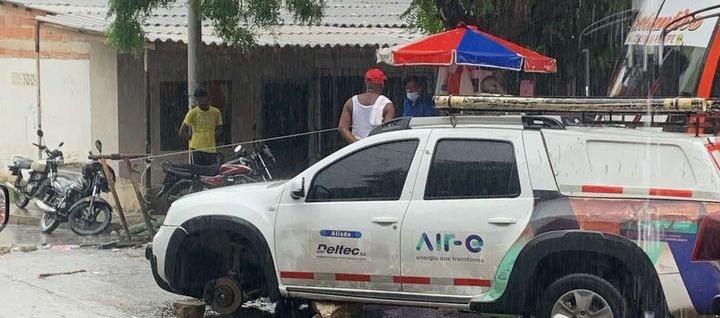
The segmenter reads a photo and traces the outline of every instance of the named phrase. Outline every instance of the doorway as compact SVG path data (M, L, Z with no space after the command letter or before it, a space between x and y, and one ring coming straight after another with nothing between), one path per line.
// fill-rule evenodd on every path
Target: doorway
M308 107L309 97L307 83L283 82L266 82L263 88L264 139L308 132ZM274 178L285 178L293 176L308 167L308 153L309 135L267 141L267 144L275 156L277 161L276 166L271 169Z

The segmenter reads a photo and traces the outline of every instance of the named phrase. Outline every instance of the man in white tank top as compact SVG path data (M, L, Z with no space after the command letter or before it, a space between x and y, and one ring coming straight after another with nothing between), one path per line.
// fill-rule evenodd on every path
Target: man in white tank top
M348 143L352 143L360 139L367 137L371 130L379 125L395 118L395 108L392 102L386 97L381 94L386 78L381 69L374 68L367 71L365 75L365 92L354 96L345 102L338 126L341 135Z

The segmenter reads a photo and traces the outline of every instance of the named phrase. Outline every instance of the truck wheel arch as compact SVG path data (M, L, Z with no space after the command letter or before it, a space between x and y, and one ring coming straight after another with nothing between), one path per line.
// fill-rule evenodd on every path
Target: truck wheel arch
M666 304L662 288L654 266L643 250L633 242L626 238L617 235L577 230L547 232L537 236L525 245L516 259L508 280L507 286L501 296L493 302L471 302L471 309L481 312L505 313L510 314L526 314L518 311L532 307L534 301L532 291L528 290L528 285L537 281L536 275L543 262L554 255L562 253L591 253L618 260L623 263L633 276L639 278L656 293L645 292L643 303L647 304L662 300L662 304Z
M178 258L181 254L181 248L186 238L194 234L205 231L226 231L238 236L249 242L255 242L252 248L260 254L265 254L265 281L272 299L276 299L280 297L278 286L279 286L271 251L265 237L259 229L251 223L246 220L237 217L225 215L206 215L192 218L182 223L181 226L174 231L168 243L165 260L165 275L173 290L183 293L179 288L177 278L178 264Z

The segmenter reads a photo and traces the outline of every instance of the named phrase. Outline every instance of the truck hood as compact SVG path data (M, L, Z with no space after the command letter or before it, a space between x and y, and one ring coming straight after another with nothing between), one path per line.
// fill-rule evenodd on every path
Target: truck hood
M209 190L199 192L188 195L174 202L170 208L165 220L164 225L169 226L181 226L183 222L194 217L204 215L233 215L237 213L249 212L251 211L257 214L267 216L269 212L274 212L287 180L269 182L230 186Z

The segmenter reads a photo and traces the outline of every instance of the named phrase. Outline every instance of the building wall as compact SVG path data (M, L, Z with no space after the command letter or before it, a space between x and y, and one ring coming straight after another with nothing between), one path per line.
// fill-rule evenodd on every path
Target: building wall
M68 160L84 160L92 144L91 79L91 46L102 44L104 40L100 37L57 28L43 23L40 29L40 70L41 108L37 108L37 79L35 59L35 38L36 16L44 13L0 2L0 92L10 92L0 94L0 108L2 133L0 137L0 171L6 171L6 165L14 155L37 157L37 150L30 144L37 141L35 131L39 125L38 118L38 110L48 146L55 146L61 141L66 142L62 149L65 153Z
M103 142L103 153L115 153L119 151L119 145L118 130L119 126L118 97L117 54L103 43L92 43L90 47L91 56L89 68L91 81L90 86L90 94L91 106L90 111L91 123L90 138L93 140L98 139Z
M348 77L361 81L364 73L368 68L376 66L374 47L301 48L297 47L276 48L260 47L248 52L222 46L204 46L202 58L203 64L201 77L203 81L227 81L231 83L232 94L230 102L232 106L232 118L224 118L225 122L230 122L232 130L230 141L236 143L264 138L264 93L265 82L286 82L306 85L309 93L307 126L310 131L335 127L336 120L329 126L321 124L321 88L320 82L323 77ZM118 64L120 115L121 152L144 152L145 117L142 60L120 55ZM184 45L171 43L155 43L155 48L150 53L149 74L151 111L150 115L152 154L174 153L181 150L161 150L160 128L163 121L167 121L170 116L161 113L160 85L165 82L184 82L187 78L187 59ZM429 72L425 70L382 66L390 77L402 78L409 73ZM310 162L317 160L320 155L319 138L310 138L308 142ZM177 154L157 159L181 161L187 160L187 154ZM324 138L335 138L336 132L324 133ZM171 127L179 127L180 121L169 123ZM335 106L338 110L342 108L342 101ZM279 91L269 93L284 94L289 93ZM342 98L349 98L355 91Z

